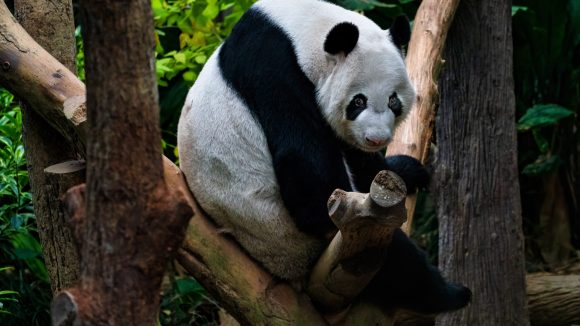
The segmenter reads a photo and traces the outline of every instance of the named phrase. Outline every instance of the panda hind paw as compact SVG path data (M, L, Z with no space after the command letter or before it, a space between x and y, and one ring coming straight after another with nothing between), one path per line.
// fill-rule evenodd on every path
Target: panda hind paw
M472 293L470 289L466 287L461 284L455 283L451 283L446 286L444 293L441 294L441 296L432 302L431 310L430 313L439 313L456 310L460 309L466 306L470 303L472 297Z

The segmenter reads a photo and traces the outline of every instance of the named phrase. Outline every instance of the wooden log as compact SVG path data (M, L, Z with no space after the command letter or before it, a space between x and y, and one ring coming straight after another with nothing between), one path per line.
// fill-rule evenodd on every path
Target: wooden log
M395 174L389 171L381 171L372 182L369 194L365 194L335 190L328 202L329 213L332 220L338 228L338 232L313 269L309 283L308 292L315 302L323 311L332 313L341 311L348 307L372 279L378 270L382 267L386 249L391 241L393 233L405 220L405 212L404 201L406 194L406 188L403 181Z
M323 325L327 322L321 317L311 304L309 298L304 294L297 293L287 284L275 279L249 257L243 251L236 243L225 238L206 216L200 210L191 194L180 169L173 164L169 159L165 158L165 176L167 183L177 190L187 192L188 203L193 207L195 216L190 222L185 241L181 248L177 253L177 258L181 265L190 273L196 277L204 286L237 321L249 325Z
M21 105L23 137L34 211L44 258L53 294L71 285L79 278L79 259L69 226L65 222L60 198L68 188L84 182L84 174L75 172L57 175L43 171L45 167L70 159L78 159L84 157L84 148L70 143L27 103L27 98L19 98ZM75 27L71 0L14 0L14 12L19 22L40 45L71 70L75 71L75 52L76 44L74 34Z
M390 145L387 150L387 155L405 154L416 158L423 163L427 162L433 131L435 117L439 103L439 95L437 85L439 74L444 62L442 54L447 34L460 0L423 0L414 19L413 30L408 48L406 63L409 77L416 89L417 94L416 103L409 115L398 128ZM407 200L407 221L403 226L403 230L410 235L416 201L416 195L410 195Z
M86 121L85 86L75 75L46 51L17 23L4 2L0 2L0 84L28 103L38 113L67 139L70 144L84 152L86 135Z
M545 273L537 273L526 276L527 284L528 307L530 314L530 320L532 325L537 326L564 326L580 324L580 275L557 275Z
M63 204L61 200L68 189L85 182L85 171L86 166L84 161L69 161L47 167L44 171L45 184L43 188L38 190L43 192L44 203L46 211L45 218L37 221L40 234L43 240L43 246L44 258L48 266L51 266L50 272L51 286L54 294L72 285L78 278L80 269L78 252L70 225L65 219Z
M531 325L536 326L567 326L580 324L580 274L565 275L552 273L531 273L526 276L527 288L528 309L530 316ZM394 326L430 326L435 325L434 316L427 316L409 312L402 311L396 313Z

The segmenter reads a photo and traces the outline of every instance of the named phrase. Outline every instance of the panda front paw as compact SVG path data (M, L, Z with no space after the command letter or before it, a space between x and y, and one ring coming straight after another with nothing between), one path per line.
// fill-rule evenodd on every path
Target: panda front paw
M404 155L398 155L386 157L387 168L401 177L405 183L407 189L407 193L410 194L415 193L418 189L422 189L428 186L430 178L429 174L423 165L416 159L410 156Z
M470 303L472 297L472 293L470 289L458 283L448 283L445 288L444 293L442 293L431 302L430 301L429 308L424 312L431 313L439 313L456 310L460 309L466 306Z

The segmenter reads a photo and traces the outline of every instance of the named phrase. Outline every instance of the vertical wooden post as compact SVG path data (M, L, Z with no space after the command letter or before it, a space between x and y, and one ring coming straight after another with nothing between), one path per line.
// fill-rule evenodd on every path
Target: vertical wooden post
M77 287L64 291L55 298L52 312L54 324L64 324L71 321L75 324L98 325L153 325L157 323L160 295L159 290L166 265L182 242L188 221L192 214L191 208L187 203L184 193L170 189L164 181L156 79L154 68L154 51L153 20L150 3L146 0L86 0L81 3L86 59L88 124L87 155L87 185L73 188L68 192L67 202L80 246L81 264L81 281Z
M23 137L33 198L33 204L45 261L47 267L53 294L73 284L77 280L79 272L79 260L77 251L72 239L72 234L64 218L64 212L59 204L60 198L68 188L84 182L84 174L73 173L66 178L55 179L44 173L44 169L50 165L73 159L84 157L84 146L77 146L83 143L71 143L48 124L22 97ZM19 22L35 40L70 70L75 71L75 45L72 0L14 0L15 14Z
M466 284L473 292L472 302L466 309L438 316L437 325L527 325L524 250L518 177L512 54L511 15L511 0L464 0L459 7L446 46L447 65L441 77L442 100L437 119L437 161L434 181L439 211L439 264L450 279Z

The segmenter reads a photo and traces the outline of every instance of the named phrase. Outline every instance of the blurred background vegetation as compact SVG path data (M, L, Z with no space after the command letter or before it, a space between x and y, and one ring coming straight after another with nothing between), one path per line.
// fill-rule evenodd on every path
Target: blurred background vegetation
M514 71L517 114L519 168L528 271L555 270L577 260L580 236L580 122L580 1L572 1L513 0ZM50 325L48 310L51 294L35 224L22 141L20 106L11 94L4 90L0 92L0 325ZM151 0L155 18L157 46L157 75L159 85L163 147L166 155L177 161L176 140L176 124L187 92L210 55L228 35L235 23L254 1L248 0ZM177 266L171 266L163 291L160 318L161 325L213 325L216 319L216 306L194 279L183 274ZM416 0L334 0L341 6L362 12L384 28L389 27L393 18L401 14L413 18L420 2ZM429 253L432 260L437 262L437 217L428 190L419 195L413 236ZM76 31L78 75L84 79L82 42L79 25Z

